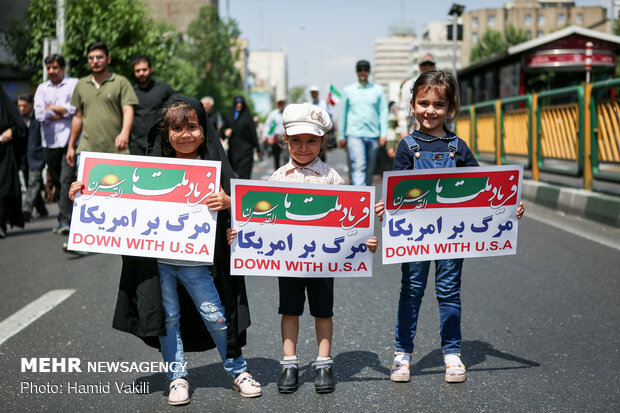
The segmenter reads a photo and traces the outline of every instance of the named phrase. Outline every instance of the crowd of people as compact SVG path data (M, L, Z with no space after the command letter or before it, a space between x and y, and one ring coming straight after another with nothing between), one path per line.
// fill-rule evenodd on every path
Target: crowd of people
M112 56L104 42L90 43L85 54L92 73L80 79L66 77L64 57L56 53L45 58L48 81L39 85L34 96L20 95L17 107L0 88L0 176L0 237L4 238L7 225L23 227L25 221L48 214L43 197L43 172L45 164L58 201L58 222L52 231L66 236L69 232L73 200L84 184L76 180L76 169L82 151L221 161L221 191L208 196L205 206L218 213L213 266L191 261L123 256L119 290L112 327L139 337L149 345L160 349L165 362L184 364L184 351L218 350L225 370L232 376L232 387L248 398L261 396L262 386L250 375L243 353L250 316L244 277L230 277L230 245L238 233L231 226L231 178L251 179L254 155L262 150L253 116L243 96L235 97L225 117L213 112L214 101L209 95L199 100L176 94L167 83L153 79L150 58L138 55L133 62L136 84L110 70ZM408 96L408 109L415 120L415 131L401 123L402 108L392 102L389 106L382 88L369 81L370 63L361 59L356 65L357 81L344 89L340 108L338 146L348 150L352 185L372 185L380 147L385 147L395 170L462 167L479 165L465 142L446 126L459 111L459 85L451 73L427 69L412 83ZM261 128L274 160L274 171L269 181L341 185L346 181L324 161L324 147L333 127L328 105L318 97L318 88L310 87L310 103L288 105L282 97ZM297 345L299 322L307 296L311 315L315 318L317 345L315 387L317 394L335 391L332 354L334 278L278 278L283 358L277 388L280 393L293 393L299 387ZM441 322L440 333L445 365L445 382L465 382L465 366L461 359L461 287L462 259L435 260L437 297ZM429 271L430 261L403 263L401 291L395 329L395 356L389 371L391 381L410 382L410 365L419 310ZM186 369L171 370L168 403L181 406L191 402ZM20 169L28 187L23 203L19 177ZM382 219L386 207L381 199L375 206L375 214ZM379 241L373 235L365 245L374 254ZM518 219L525 212L522 204L517 210Z

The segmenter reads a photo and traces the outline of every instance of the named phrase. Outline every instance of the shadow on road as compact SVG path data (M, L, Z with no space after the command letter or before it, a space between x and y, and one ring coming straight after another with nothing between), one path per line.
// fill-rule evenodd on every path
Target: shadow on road
M384 366L376 353L365 351L351 351L338 354L334 360L334 373L338 382L364 382L389 380L389 367ZM463 360L469 370L478 371L509 370L541 366L537 362L529 360L495 349L491 344L480 341L463 341L462 346ZM187 378L190 383L190 397L197 388L231 388L232 380L223 369L222 363L213 363L189 369ZM248 369L256 379L264 386L277 383L281 370L279 361L266 358L247 358ZM444 366L441 348L430 352L412 365L412 374L417 375L444 374ZM139 378L134 381L138 385L145 382L149 383L150 393L164 392L165 397L168 393L168 380L165 374L159 373ZM314 382L315 370L310 362L300 366L299 384ZM486 362L488 357L498 358L516 364L503 367L472 367ZM367 367L379 373L381 377L372 377L367 374L359 376Z
M7 237L15 238L24 236L40 234L45 233L51 233L51 228L34 228L30 227L30 228L26 226L24 229L18 229L12 228L11 231L7 232Z
M506 353L496 349L491 344L477 340L473 341L462 341L462 359L468 370L479 371L509 370L536 367L541 366L537 362ZM412 373L416 375L437 374L444 374L444 363L441 349L437 349L427 354L419 362L412 364ZM502 367L472 367L485 362L489 356L512 362L519 364Z
M187 379L190 384L190 397L197 388L232 388L232 378L225 371L221 362L206 365L188 369L188 374ZM270 383L277 382L280 372L280 365L278 361L272 359L262 358L250 358L246 360L248 364L248 371L252 373L253 377L264 386ZM136 378L134 382L137 385L145 382L149 383L149 389L150 393L164 392L165 397L168 393L169 381L165 373L156 373L156 374Z

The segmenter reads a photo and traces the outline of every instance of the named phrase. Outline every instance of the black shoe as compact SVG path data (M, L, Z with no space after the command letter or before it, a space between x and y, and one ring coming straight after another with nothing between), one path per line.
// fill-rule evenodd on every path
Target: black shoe
M32 213L29 211L26 210L22 211L22 214L24 222L29 222L32 216Z
M298 386L298 368L292 367L286 367L282 369L282 371L277 386L280 393L288 394L296 391Z
M317 393L322 394L329 393L333 392L335 388L334 383L333 371L331 367L316 368L315 385L315 389Z
M39 210L38 209L38 214L39 218L44 218L48 216L49 214L48 210L44 207L43 209Z

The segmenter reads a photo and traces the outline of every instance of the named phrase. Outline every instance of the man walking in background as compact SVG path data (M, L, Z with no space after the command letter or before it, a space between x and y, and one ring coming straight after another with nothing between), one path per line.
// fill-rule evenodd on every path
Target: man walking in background
M282 151L286 152L283 156L287 158L284 163L288 162L288 150L282 148L280 144L279 137L284 134L284 127L282 124L282 114L286 105L286 100L281 98L276 103L276 108L269 113L265 121L263 128L263 135L267 140L268 143L271 148L271 152L274 159L274 170L279 170L281 163Z
M50 178L58 196L58 225L53 228L53 232L68 235L73 203L68 197L69 186L75 179L75 167L67 162L66 155L71 134L72 122L76 109L70 102L78 79L65 76L65 58L59 54L53 54L46 57L44 61L49 80L39 85L35 93L34 102L35 117L41 124L41 143Z
M309 89L310 96L311 98L309 102L307 103L309 103L327 111L331 119L333 116L325 100L319 98L319 89L316 85L312 85Z
M207 121L211 123L216 131L219 133L223 123L222 117L219 113L215 112L214 105L214 99L210 96L206 96L201 99L201 103L202 103L207 115Z
M129 153L128 149L130 134L134 116L134 106L139 103L135 93L129 81L124 77L110 71L111 56L104 42L94 42L87 47L87 59L92 73L78 81L71 99L71 103L76 109L73 119L69 144L66 157L69 165L76 166L76 155L83 151L110 153ZM79 145L76 145L79 137Z
M43 186L42 172L44 167L44 153L41 144L41 126L34 116L34 104L33 95L25 94L19 96L17 100L18 104L18 108L28 129L28 135L26 151L27 169L27 173L24 174L24 178L27 184L27 189L25 198L22 205L22 212L25 223L31 220L33 207L35 208L39 216L46 217L48 213L42 194Z
M134 111L134 116L129 144L129 150L131 155L145 155L147 150L148 140L148 134L156 119L159 111L164 104L174 93L173 89L165 82L154 80L152 77L152 68L150 59L145 56L137 56L133 61L134 76L135 76L137 83L132 86L139 102Z
M341 107L340 126L341 135L338 143L341 148L347 146L351 163L351 176L353 185L372 185L372 179L378 157L379 147L385 145L387 134L387 122L388 108L385 94L381 86L370 83L368 79L370 74L370 63L365 60L361 60L356 63L357 82L346 87L343 92L343 97L340 103Z
M418 125L415 116L413 116L410 103L412 95L412 88L417 77L413 77L403 81L401 86L398 119L398 133L401 138L410 134L413 130L417 129ZM436 69L436 64L432 54L425 54L419 61L418 66L420 74Z

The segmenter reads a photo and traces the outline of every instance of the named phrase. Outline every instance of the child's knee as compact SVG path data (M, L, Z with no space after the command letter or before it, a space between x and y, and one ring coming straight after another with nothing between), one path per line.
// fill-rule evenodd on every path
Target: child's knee
M213 326L216 330L226 330L226 321L225 316L220 308L216 305L211 303L205 302L200 306L201 312L206 321Z

